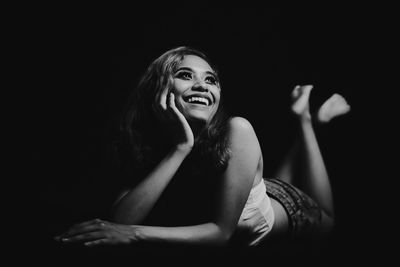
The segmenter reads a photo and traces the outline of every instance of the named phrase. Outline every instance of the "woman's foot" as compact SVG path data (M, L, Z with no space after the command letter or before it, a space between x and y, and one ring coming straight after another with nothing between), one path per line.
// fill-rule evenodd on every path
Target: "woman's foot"
M333 94L329 99L325 101L319 109L317 113L317 118L318 122L323 123L327 123L333 119L334 118L345 114L349 112L350 110L350 105L348 105L347 101L341 95L337 94Z
M293 90L291 95L292 99L292 104L291 108L293 113L301 119L304 119L311 120L311 115L309 109L309 99L310 93L314 86L310 85L305 85L303 86L297 85Z

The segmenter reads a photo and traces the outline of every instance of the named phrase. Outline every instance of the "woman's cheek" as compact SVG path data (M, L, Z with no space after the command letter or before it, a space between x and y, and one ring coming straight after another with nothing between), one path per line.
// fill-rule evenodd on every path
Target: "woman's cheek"
M183 102L182 98L178 98L178 100L176 97L175 102L175 104L177 108L180 112L184 114L185 110L184 109L183 103L181 102Z

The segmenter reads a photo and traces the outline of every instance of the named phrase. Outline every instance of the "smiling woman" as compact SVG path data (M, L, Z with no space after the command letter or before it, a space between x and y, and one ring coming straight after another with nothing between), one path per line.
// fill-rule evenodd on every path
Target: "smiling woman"
M180 63L173 75L173 81L169 92L174 96L176 100L175 102L177 107L184 116L190 121L197 121L197 120L206 122L212 118L218 108L220 99L220 89L216 74L214 72L208 63L200 57L195 55L187 55Z
M220 89L217 83L217 80L210 66L201 58L197 56L187 55L181 63L174 76L174 81L171 92L177 96L177 106L190 121L192 116L194 120L199 119L207 120L212 117L218 107L220 96Z
M187 47L178 47L168 51L152 62L133 92L122 121L122 129L126 136L120 147L127 167L131 170L126 176L128 183L115 202L112 218L108 221L97 219L77 224L55 239L65 243L78 242L90 246L109 244L132 244L137 242L216 246L235 244L250 246L268 243L271 237L295 238L329 233L333 225L333 206L329 180L313 130L308 101L313 85L296 86L292 94L293 105L291 110L299 122L301 134L297 146L304 160L303 173L305 173L304 192L292 185L293 167L293 157L288 157L280 173L281 180L264 178L262 152L255 132L249 121L241 117L229 117L224 110L222 103L222 92L217 70L203 52ZM350 108L342 97L340 102L329 99L317 116L333 118L346 113Z

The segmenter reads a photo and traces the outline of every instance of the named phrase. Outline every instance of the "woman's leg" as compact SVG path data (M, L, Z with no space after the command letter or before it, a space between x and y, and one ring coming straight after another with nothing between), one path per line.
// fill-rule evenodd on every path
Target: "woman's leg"
M292 109L298 120L300 128L300 134L293 147L285 159L281 167L276 175L276 177L292 184L300 188L317 202L323 210L323 222L331 226L334 213L331 187L327 172L312 125L312 118L309 109L309 96L313 87L309 85L306 86L296 86L292 93L293 104ZM317 122L324 123L328 122L336 117L347 113L350 109L343 97L334 93L321 107L317 113Z
M274 177L278 178L286 182L294 185L299 186L297 179L299 175L300 159L300 154L299 150L301 150L302 140L301 135L300 138L296 138L294 143L275 173ZM296 117L300 117L300 114L304 113L304 116L308 116L308 120L312 118L309 112L304 112L303 109L309 110L309 105L308 101L312 86L301 86L297 85L294 89L291 96L293 104L291 108Z

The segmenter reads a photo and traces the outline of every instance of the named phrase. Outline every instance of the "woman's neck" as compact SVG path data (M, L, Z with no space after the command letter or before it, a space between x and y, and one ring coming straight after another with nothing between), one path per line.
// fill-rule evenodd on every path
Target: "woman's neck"
M201 121L188 121L189 124L191 128L195 139L197 139L205 129L207 124Z

